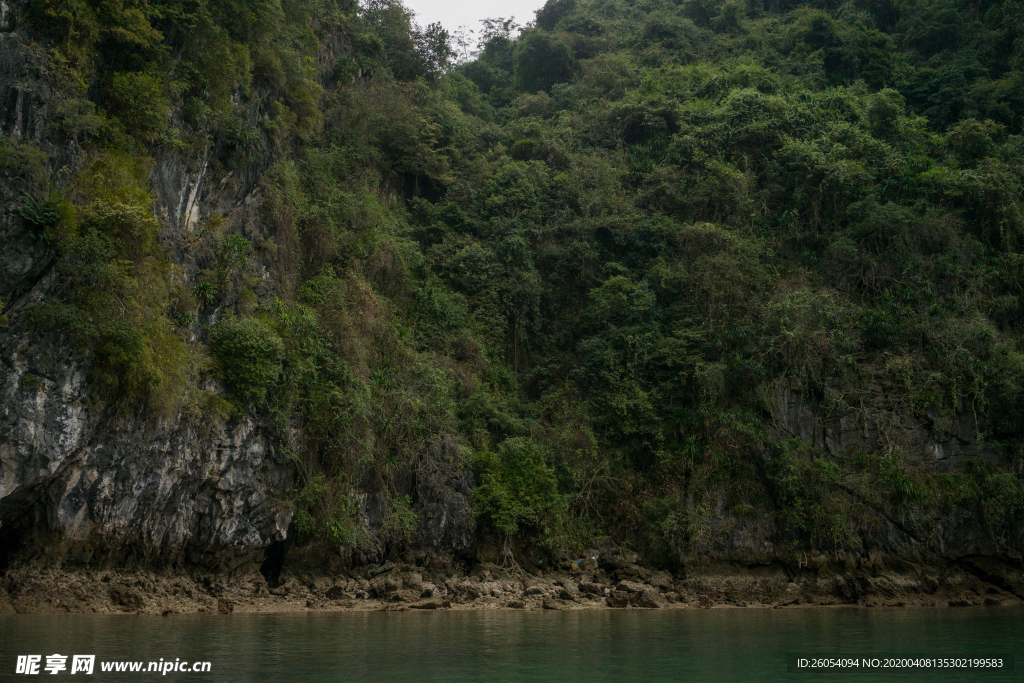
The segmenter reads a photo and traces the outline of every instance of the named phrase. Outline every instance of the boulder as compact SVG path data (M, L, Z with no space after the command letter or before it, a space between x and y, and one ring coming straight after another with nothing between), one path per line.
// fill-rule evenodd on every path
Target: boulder
M352 596L347 590L345 585L334 585L325 592L326 597L331 600L335 600L351 598Z
M599 566L606 568L610 570L620 569L634 565L639 558L637 553L629 552L622 553L612 552L604 552L599 555L598 562Z
M473 600L480 598L483 594L482 589L480 584L476 582L466 581L459 586L459 592L468 599Z
M626 608L630 603L630 598L631 594L621 591L613 590L606 599L607 606L614 608Z
M378 597L386 598L399 591L402 587L402 583L398 577L389 573L377 576L370 581L370 585L372 589L376 593Z
M493 565L489 563L477 563L472 569L469 576L484 582L492 580L492 573Z
M423 582L422 575L418 572L408 572L401 575L404 588L421 593L423 589Z
M638 595L633 593L632 604L642 608L660 608L664 607L666 603L657 591L650 590Z
M665 571L658 571L652 573L648 581L650 585L663 590L667 590L672 587L673 581L671 574Z
M614 571L614 576L619 580L635 579L639 577L639 568L635 566L625 566Z
M560 610L564 607L557 601L551 598L545 598L542 603L543 609L548 610Z

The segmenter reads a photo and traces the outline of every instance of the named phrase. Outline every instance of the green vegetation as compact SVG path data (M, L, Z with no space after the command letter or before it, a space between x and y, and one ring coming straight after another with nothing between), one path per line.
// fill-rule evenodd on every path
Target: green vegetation
M267 325L255 318L240 318L229 317L216 326L210 334L211 350L221 375L241 402L250 405L261 405L265 400L268 389L275 384L281 371L284 343Z
M498 454L486 453L479 454L482 470L481 483L475 490L477 511L491 518L498 530L507 535L512 536L532 528L543 539L552 541L556 531L551 526L562 522L565 512L565 498L559 495L557 479L546 454L540 447L523 438L511 438L500 443Z
M119 404L173 414L212 372L243 412L270 420L300 473L295 522L302 541L391 553L411 541L418 525L409 477L434 443L455 438L460 453L451 466L477 475L473 501L479 533L522 545L581 546L602 533L626 539L663 560L726 546L732 529L767 519L784 547L861 550L884 510L927 539L933 511L976 511L1001 543L1024 514L1020 469L1024 448L1024 5L1019 1L917 0L749 4L711 0L550 0L520 35L510 20L489 20L475 59L456 66L449 36L438 25L420 29L397 0L347 1L32 0L26 18L51 52L61 131L85 144L89 160L70 187L51 191L39 150L0 139L0 173L35 187L17 212L27 227L59 249L61 287L31 312L35 326L59 330L91 350L97 386ZM171 263L146 184L151 160L170 150L206 154L216 183L268 166L254 190L260 220L247 226L213 213L184 243L197 267L185 275ZM796 397L821 418L879 419L876 441L829 455L774 430L784 403ZM941 440L977 444L965 461L944 472L911 454L894 425L905 419ZM383 501L380 529L362 529L358 511L369 493Z
M63 200L53 209L42 210L28 202L20 213L21 219L38 228L41 215L45 220L45 233L55 244L61 256L56 268L63 279L49 298L31 308L29 318L35 329L59 333L71 343L94 350L94 378L99 391L118 400L124 409L146 404L155 414L172 415L177 409L195 366L196 351L175 333L164 306L170 292L173 269L156 239L160 224L152 212L153 200L144 186L150 169L144 161L115 150L101 152L79 173L74 189L76 204Z

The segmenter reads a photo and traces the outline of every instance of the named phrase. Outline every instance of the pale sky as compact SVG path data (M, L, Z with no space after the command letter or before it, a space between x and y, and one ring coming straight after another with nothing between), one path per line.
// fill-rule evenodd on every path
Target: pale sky
M516 23L523 25L535 18L535 11L545 4L542 0L403 0L403 4L416 13L416 21L422 26L439 21L452 34L461 26L465 25L479 33L480 26L479 21L486 18L504 18L515 17Z

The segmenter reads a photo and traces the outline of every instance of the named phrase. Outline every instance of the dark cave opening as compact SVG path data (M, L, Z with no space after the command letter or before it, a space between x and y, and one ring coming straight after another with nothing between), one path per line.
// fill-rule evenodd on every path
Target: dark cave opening
M0 514L0 576L7 570L23 545L23 542L28 530L25 525L17 523L17 516Z
M281 573L286 557L289 544L287 540L272 542L264 552L264 560L259 570L271 588L276 587L280 582Z
M24 551L27 545L37 541L34 537L34 531L39 527L38 506L40 494L47 481L42 481L6 497L0 503L0 575L7 571Z

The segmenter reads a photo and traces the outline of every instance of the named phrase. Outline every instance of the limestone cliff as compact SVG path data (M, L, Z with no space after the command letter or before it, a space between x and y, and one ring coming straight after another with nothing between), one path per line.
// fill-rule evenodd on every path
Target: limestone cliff
M56 335L30 333L17 321L0 336L2 427L0 431L0 546L5 564L11 553L27 548L28 557L43 555L83 563L191 562L223 569L258 560L269 543L285 539L292 513L279 496L293 485L295 473L284 464L258 420L247 417L213 429L177 416L163 421L115 414L109 405L95 400L81 349L66 347ZM53 101L45 52L16 31L0 33L0 134L13 143L32 141L46 156L38 161L52 184L66 183L83 157L75 139L54 130ZM0 227L4 249L0 262L0 294L7 315L15 319L25 306L40 301L54 281L54 255L46 243L34 238L14 214L23 193L35 191L39 180L15 173L0 181ZM152 166L158 216L162 216L161 239L172 251L195 225L201 204L221 202L231 208L244 205L252 181L232 195L204 182L204 160L163 153Z
M59 127L53 110L61 95L54 92L46 51L16 29L18 5L4 4L0 40L0 133L10 144L30 143L36 169L33 175L12 161L0 183L0 300L13 324L0 335L0 568L12 561L127 566L197 566L219 571L260 565L269 546L288 538L296 476L295 465L281 449L300 436L270 431L265 418L244 416L224 421L185 409L157 419L143 411L126 413L97 395L90 378L90 359L83 349L70 347L57 331L30 329L21 311L46 297L56 280L54 247L30 231L16 213L25 198L47 188L66 188L85 157L77 136ZM160 220L159 240L188 288L200 278L199 223L214 214L224 217L231 231L260 236L259 184L274 155L268 149L227 175L213 177L209 164L215 153L212 147L194 154L163 146L155 151L149 178L155 214ZM449 552L468 548L473 530L468 504L472 474L448 465L458 445L442 437L426 451L413 473L423 526L415 537L418 547ZM272 300L281 285L270 275L273 265L255 258L249 268L258 297ZM206 332L236 300L229 291L214 305L204 307L190 342L205 341ZM317 56L321 76L350 50L343 35L338 34L323 43ZM362 496L360 518L369 530L379 526L385 510L373 494ZM257 126L267 118L268 99L256 93L242 112Z
M166 91L155 95L161 126L132 122L133 100L118 100L115 68L70 71L48 37L28 27L26 2L0 2L0 311L8 322L0 331L0 570L63 566L89 572L119 567L253 574L261 565L267 578L313 566L341 572L394 560L449 569L459 561L571 567L567 544L588 547L605 533L684 576L703 563L773 574L770 603L785 603L786 579L805 571L849 572L827 595L858 592L845 583L857 570L877 578L888 565L910 573L925 562L1018 595L1024 536L1019 499L1024 463L1011 428L988 428L964 390L918 392L914 405L866 340L842 341L855 380L821 379L820 358L751 368L789 342L754 349L757 334L814 338L778 354L814 356L832 331L775 329L786 294L814 278L801 273L784 283L786 247L745 250L746 238L689 218L671 226L665 244L629 233L639 211L656 204L667 222L675 200L649 192L643 163L612 171L601 165L668 146L639 138L682 124L622 111L575 135L602 144L608 120L629 130L605 136L621 146L569 159L573 134L546 148L532 136L575 91L545 85L487 109L464 103L481 92L464 78L443 85L393 58L387 78L372 78L398 40L379 26L372 40L349 14L312 38L305 24L290 39L306 48L267 55L249 44L242 77L215 96L173 99L185 80L173 50L164 50L132 78L165 78ZM135 196L146 196L139 225L152 219L157 245L132 275L160 279L160 301L135 305L186 356L174 399L158 410L109 389L131 363L119 357L98 372L102 350L77 341L64 322L40 324L43 303L73 296L70 258L41 226L86 195L96 158L114 149L146 171ZM207 353L218 325L261 313L283 328L313 323L315 307L328 330L278 363L259 400L249 400ZM518 226L541 205L537 189L514 194L551 169L537 187L579 195L543 204L546 212L577 211L566 225L579 226L605 210L569 255L556 228ZM307 361L306 403L270 404L264 394L302 392L278 379ZM576 584L529 593L526 583L505 591L516 599L579 601ZM658 325L651 310L658 296L667 302L661 342L630 356ZM827 324L849 327L867 305L851 297ZM342 167L294 180L297 159ZM333 592L347 599L366 590L361 570ZM405 16L407 50L425 64L422 30L410 32ZM580 91L604 84L596 61L581 72ZM346 176L363 175L339 208L332 193ZM624 587L612 602L637 605L646 589ZM281 199L286 186L323 182L299 198ZM600 207L635 190L638 209ZM633 247L651 261L626 278ZM680 262L641 282L666 253ZM640 566L635 556L616 570L626 582ZM977 480L936 480L970 466ZM312 601L325 601L334 589L320 578ZM607 266L602 279L592 275L600 249ZM594 594L602 600L614 593L609 577ZM537 294L551 282L571 293ZM195 122L220 117L217 130ZM529 270L547 258L551 272ZM723 309L739 323L719 324Z

